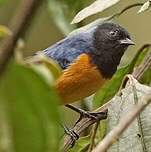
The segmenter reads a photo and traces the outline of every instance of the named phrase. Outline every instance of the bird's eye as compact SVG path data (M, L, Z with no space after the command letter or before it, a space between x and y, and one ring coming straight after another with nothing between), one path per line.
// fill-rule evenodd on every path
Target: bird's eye
M116 36L118 32L119 31L111 31L110 34L112 36Z

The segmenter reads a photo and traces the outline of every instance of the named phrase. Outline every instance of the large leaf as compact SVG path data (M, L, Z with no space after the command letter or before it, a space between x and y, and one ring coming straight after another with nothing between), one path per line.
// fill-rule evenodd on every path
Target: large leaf
M95 109L101 106L112 98L117 92L125 75L132 72L133 67L135 62L133 61L132 63L124 67L118 69L117 71L111 80L102 88L94 95L93 102L93 109ZM97 139L96 143L98 143L98 141L102 140L102 134L105 135L105 134L104 130L106 127L106 122L102 123L104 124L100 123L96 134ZM104 128L102 132L102 129L101 128Z
M93 108L95 109L102 105L108 101L115 95L118 90L120 86L124 76L129 73L131 73L134 66L135 65L139 65L141 63L145 56L148 50L148 48L146 48L142 51L137 53L135 57L131 63L125 67L119 68L113 77L108 83L108 84L99 90L95 95L93 101ZM141 81L145 83L150 82L151 80L151 73L150 68L145 74L142 79ZM102 129L101 131L100 128L98 128L96 136L98 141L102 139L102 135L101 136L100 131L102 134ZM106 126L105 125L107 124L103 124L105 129ZM104 133L105 135L105 132Z
M70 23L72 19L76 14L78 12L82 5L82 1L80 0L48 0L48 7L51 12L51 15L56 24L62 32L63 34L68 35L71 31L77 27L76 25L71 25Z
M57 106L58 99L55 93L51 87L37 74L33 70L22 65L19 65L15 63L11 63L8 67L2 80L0 83L0 151L11 152L39 152L58 151L59 139L60 141L59 117L58 104Z
M72 22L72 24L77 23L81 21L89 16L90 16L97 13L102 11L106 9L107 8L108 8L113 5L120 1L121 0L97 0L89 6L85 8L77 14L74 18Z
M145 2L143 6L139 9L138 13L141 13L148 10L151 6L151 1L149 0L146 2Z
M150 103L144 110L128 127L122 134L118 139L108 150L108 152L118 152L116 151L125 152L150 152L151 150L151 131L150 133L151 127L151 122L149 118L151 117L151 104ZM127 115L131 110L132 106L136 104L142 100L151 90L151 88L147 86L143 85L139 83L132 77L130 77L129 81L126 86L122 91L121 96L115 96L112 100L112 102L108 110L108 115L107 132L111 131L121 119Z

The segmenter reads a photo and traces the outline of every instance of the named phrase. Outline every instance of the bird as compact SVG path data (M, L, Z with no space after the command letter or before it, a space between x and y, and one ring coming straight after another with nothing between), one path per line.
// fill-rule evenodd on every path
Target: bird
M116 71L121 59L121 58L129 45L134 45L135 43L131 40L130 35L122 26L116 23L107 22L93 27L88 30L69 36L59 41L58 42L42 51L43 54L52 59L56 61L63 70L63 74L55 81L54 87L60 98L60 105L66 105L85 98L93 94L106 84L112 77ZM36 52L33 56L37 56Z
M60 98L60 104L65 105L83 99L93 94L97 91L109 81L115 73L120 62L121 58L129 45L134 45L134 43L131 39L129 34L123 27L118 24L114 23L108 23L108 22L94 27L88 30L68 37L60 41L46 49L41 52L49 58L51 58L57 62L63 70L63 74L55 82L54 86Z
M131 39L130 35L127 30L120 25L116 23L107 22L102 24L95 26L87 30L67 37L59 41L53 45L42 51L43 54L52 59L56 61L63 70L63 74L56 80L53 86L60 98L60 104L65 105L75 111L80 113L80 119L84 115L95 119L97 113L88 112L78 108L70 104L76 101L81 100L93 94L106 84L112 77L116 71L122 57L124 53L127 49L129 45L133 45L135 44ZM37 56L36 52L33 56Z

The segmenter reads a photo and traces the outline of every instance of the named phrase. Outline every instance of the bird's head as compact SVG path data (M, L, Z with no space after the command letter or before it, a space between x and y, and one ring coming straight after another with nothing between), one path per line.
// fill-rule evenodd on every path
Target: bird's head
M133 45L135 44L131 39L129 33L122 27L118 24L112 23L105 23L100 25L99 25L94 33L93 41L93 45L96 50L95 51L96 54L100 54L100 50L102 53L102 50L109 52L107 53L111 52L111 53L116 51L116 52L121 54L122 55L125 51L129 45Z
M117 24L113 23L105 23L97 26L93 35L93 46L91 50L91 51L88 52L90 56L91 60L92 63L96 65L103 77L107 78L111 78L117 69L117 67L119 64L122 56L129 45L134 45L134 43L131 39L129 34L124 28Z

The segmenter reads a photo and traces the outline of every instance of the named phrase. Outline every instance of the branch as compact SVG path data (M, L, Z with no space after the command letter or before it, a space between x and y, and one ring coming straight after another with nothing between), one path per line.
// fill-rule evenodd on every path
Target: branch
M96 147L92 152L103 152L107 150L119 137L121 134L132 122L140 113L151 101L151 91L143 100L136 105L134 105L130 112L122 119L120 121L117 126L113 127L115 128L111 130L107 135Z
M12 35L9 35L5 36L1 43L0 54L0 73L2 76L2 73L4 70L11 56L13 55L15 46L17 41L19 37L25 29L26 26L29 22L35 11L38 7L41 1L43 0L23 0L19 6L18 7L13 17L8 26L12 33Z
M80 135L82 131L86 129L88 127L98 121L90 118L87 118L83 117L72 129L73 131L79 135ZM60 151L63 152L67 150L69 146L70 144L71 146L72 140L70 135L65 134L62 140ZM107 116L107 111L108 108L111 103L112 102L109 102L105 104L101 107L94 111L95 112L105 112L106 114L106 116L105 114L102 118L102 115L97 115L96 118L102 120L100 119L105 119Z

